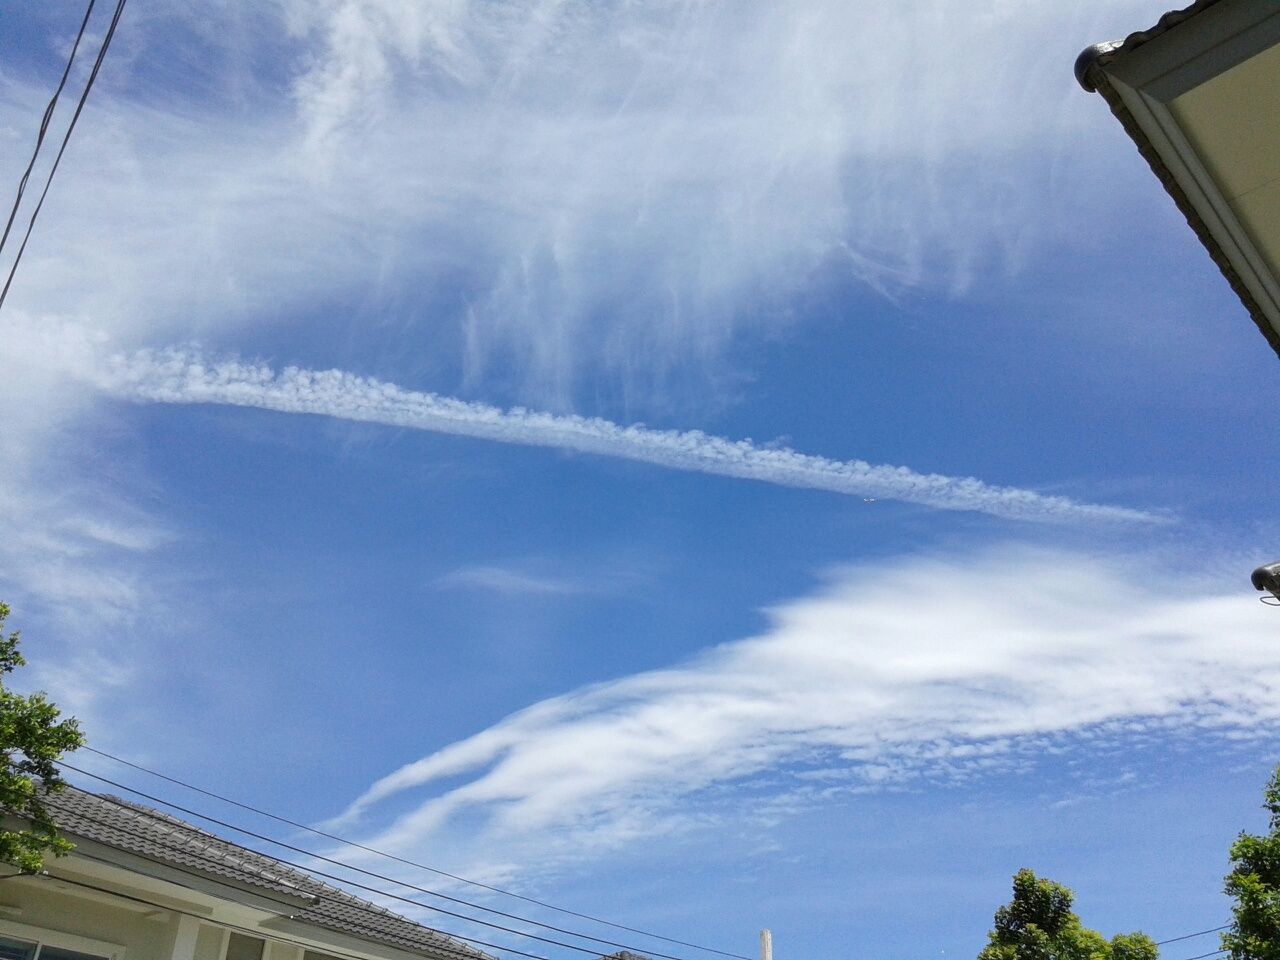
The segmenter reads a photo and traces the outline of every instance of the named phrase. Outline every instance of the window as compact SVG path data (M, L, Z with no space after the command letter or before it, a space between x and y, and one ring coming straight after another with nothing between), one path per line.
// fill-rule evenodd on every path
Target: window
M80 951L36 940L31 941L13 938L0 934L0 960L112 960L113 953L109 952L101 954ZM82 938L65 938L78 940Z
M0 937L0 960L34 960L38 949L38 943L11 939L7 937Z
M264 945L264 940L234 932L229 933L224 960L262 960ZM78 958L68 958L68 960L78 960Z

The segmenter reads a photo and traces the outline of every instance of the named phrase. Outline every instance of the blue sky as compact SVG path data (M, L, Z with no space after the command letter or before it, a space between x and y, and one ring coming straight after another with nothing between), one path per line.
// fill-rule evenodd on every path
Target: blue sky
M1074 887L1087 923L1169 937L1224 923L1225 848L1238 829L1260 825L1260 787L1277 759L1277 621L1247 586L1252 566L1275 559L1280 529L1259 503L1280 464L1269 438L1276 359L1102 102L1075 87L1070 64L1084 45L1151 25L1164 9L1147 1L1073 3L624 3L337 0L318 3L130 4L5 306L0 364L0 590L25 634L29 677L81 718L94 746L428 863L646 929L750 953L760 926L775 930L777 957L936 957L976 953L1015 870L1028 865ZM0 183L15 184L79 19L72 4L22 5L0 33ZM1212 938L1170 946L1172 960L1213 949ZM94 771L157 787L89 757Z

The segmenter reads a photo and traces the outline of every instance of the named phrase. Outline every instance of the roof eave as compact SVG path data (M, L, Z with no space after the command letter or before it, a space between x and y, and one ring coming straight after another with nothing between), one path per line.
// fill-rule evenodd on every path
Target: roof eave
M1101 95L1160 183L1172 199L1274 352L1280 357L1280 320L1274 321L1242 277L1232 259L1203 217L1113 83L1107 68L1133 51L1220 2L1222 0L1199 0L1189 7L1165 14L1152 29L1131 34L1122 41L1108 41L1094 44L1084 49L1076 59L1074 69L1076 80L1085 91Z
M1096 77L1098 72L1096 68L1108 57L1123 48L1125 41L1104 41L1085 48L1076 59L1074 67L1074 73L1077 81L1086 92L1099 92Z

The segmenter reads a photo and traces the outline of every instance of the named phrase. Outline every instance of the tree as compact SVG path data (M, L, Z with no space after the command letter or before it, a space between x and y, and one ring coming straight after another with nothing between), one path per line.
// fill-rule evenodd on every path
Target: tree
M60 719L60 710L42 693L22 695L5 688L4 678L26 662L18 651L19 635L17 631L4 635L4 623L10 611L7 605L0 603L0 810L27 821L29 826L14 830L0 829L0 862L15 866L24 873L36 873L42 869L46 852L60 857L72 849L72 845L60 837L55 824L42 803L44 795L61 790L64 786L55 763L62 755L83 745L84 739L75 718Z
M1118 935L1109 941L1095 931L1083 927L1079 919L1072 911L1073 893L1065 886L1037 877L1033 871L1023 868L1013 877L1013 900L997 910L987 946L979 953L978 960L1156 960L1158 953L1156 945L1150 938L1140 933Z
M1221 937L1222 946L1232 960L1280 960L1280 768L1277 768L1265 791L1263 808L1270 814L1270 834L1261 836L1242 832L1230 848L1231 873L1225 878L1225 892L1236 901L1230 928Z

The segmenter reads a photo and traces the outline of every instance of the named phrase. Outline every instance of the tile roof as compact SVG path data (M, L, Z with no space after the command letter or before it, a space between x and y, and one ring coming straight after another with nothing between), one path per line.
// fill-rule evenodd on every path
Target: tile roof
M435 960L493 960L487 954L349 893L272 858L230 842L168 814L107 795L98 795L70 786L42 801L64 833L219 880L227 880L308 901L307 905L293 910L292 919L377 943L429 956Z
M1096 84L1090 76L1091 67L1102 65L1167 32L1171 29L1219 2L1221 0L1197 0L1189 6L1164 13L1153 27L1131 33L1123 41L1109 41L1092 45L1084 50L1077 59L1075 67L1076 79L1087 92L1096 92Z

